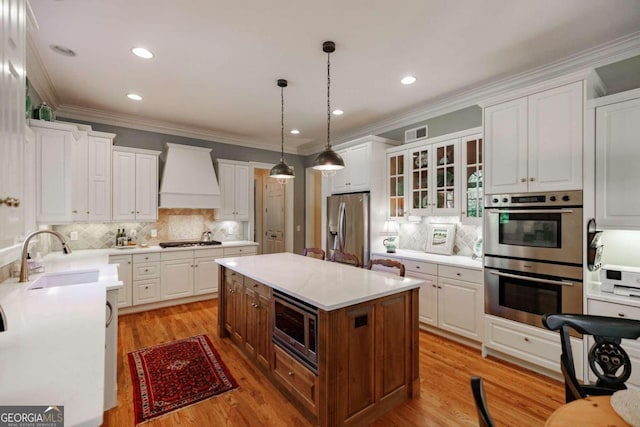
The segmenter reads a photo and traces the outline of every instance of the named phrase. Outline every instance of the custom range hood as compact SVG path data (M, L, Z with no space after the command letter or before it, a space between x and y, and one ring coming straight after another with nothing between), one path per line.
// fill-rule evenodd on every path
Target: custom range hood
M166 143L161 157L165 162L160 186L159 203L159 208L221 208L221 193L215 173L210 153L211 149L171 143Z

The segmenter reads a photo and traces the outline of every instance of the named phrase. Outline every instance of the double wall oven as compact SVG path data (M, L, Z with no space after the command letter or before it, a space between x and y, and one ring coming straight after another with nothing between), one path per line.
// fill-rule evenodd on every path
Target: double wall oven
M537 326L542 328L542 315L548 313L582 313L582 283L583 203L581 190L564 192L485 195L485 313Z

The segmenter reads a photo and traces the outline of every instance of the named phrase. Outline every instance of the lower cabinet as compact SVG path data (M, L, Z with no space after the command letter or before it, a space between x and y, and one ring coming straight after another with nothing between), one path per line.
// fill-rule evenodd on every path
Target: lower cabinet
M243 292L246 328L245 333L245 348L251 354L255 356L259 363L263 365L265 368L269 368L271 335L271 310L272 292L270 288L252 279L245 277L244 282L244 294Z
M273 344L274 362L273 373L278 382L282 385L292 394L298 397L299 400L312 414L317 415L318 395L318 376L316 375L275 344Z
M132 297L133 305L137 305L150 303L160 301L160 287L161 283L160 276L160 253L149 253L145 254L138 254L132 255L132 265L133 293Z
M119 280L123 281L123 285L118 292L118 299L117 304L119 308L128 307L132 305L132 259L131 255L111 255L109 258L109 264L118 264L118 272Z
M118 402L117 395L118 386L117 385L117 364L118 342L118 297L119 289L107 290L106 297L106 321L105 350L104 402L104 411L117 406Z
M244 291L244 276L241 275L231 270L225 270L224 283L225 303L224 310L224 326L227 332L237 341L242 342L245 334L244 331L242 295Z
M191 296L195 293L193 285L194 279L194 264L193 251L176 251L176 252L161 253L161 275L162 279L161 286L161 299L165 300Z

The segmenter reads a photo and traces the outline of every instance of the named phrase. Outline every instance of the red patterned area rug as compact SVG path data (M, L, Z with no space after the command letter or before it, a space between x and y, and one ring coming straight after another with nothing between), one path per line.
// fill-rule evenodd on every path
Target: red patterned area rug
M128 354L128 358L134 391L135 421L138 424L233 389L237 387L237 383L224 364L207 336L200 335L188 338L141 349Z

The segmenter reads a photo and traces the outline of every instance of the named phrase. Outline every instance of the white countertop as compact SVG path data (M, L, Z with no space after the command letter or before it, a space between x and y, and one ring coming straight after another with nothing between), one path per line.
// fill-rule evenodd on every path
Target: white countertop
M640 307L640 298L638 297L619 295L609 292L605 292L601 290L601 286L600 282L593 281L588 283L586 294L587 299L595 299L608 302L627 305L636 307Z
M394 274L377 271L372 271L343 264L320 260L290 253L272 254L215 259L217 263L273 288L284 292L326 311L334 310L418 287L424 282L418 279L404 278Z
M0 302L6 315L7 331L0 333L0 405L65 405L65 426L97 426L102 424L103 416L105 337L106 289L121 287L115 265L107 265L108 254L89 254L78 251L66 256L52 254L44 259L47 273L58 271L99 268L99 281L92 283L31 290L27 290L28 285L40 275L32 274L28 283L18 283L16 279L10 279L0 284Z
M388 253L384 251L373 251L372 255L388 258L401 258L435 263L444 265L448 265L469 268L478 270L482 270L483 265L482 258L473 259L470 257L454 255L445 255L435 254L412 250L404 249L397 249L395 253Z
M257 242L242 240L238 241L229 241L223 242L219 245L210 245L196 246L180 247L162 248L159 246L148 246L144 247L138 246L127 246L120 248L115 247L106 249L95 249L81 250L82 252L89 251L105 251L109 255L120 255L134 253L142 253L163 252L174 251L195 250L199 250L221 248L223 249L228 248L250 246L260 246Z

